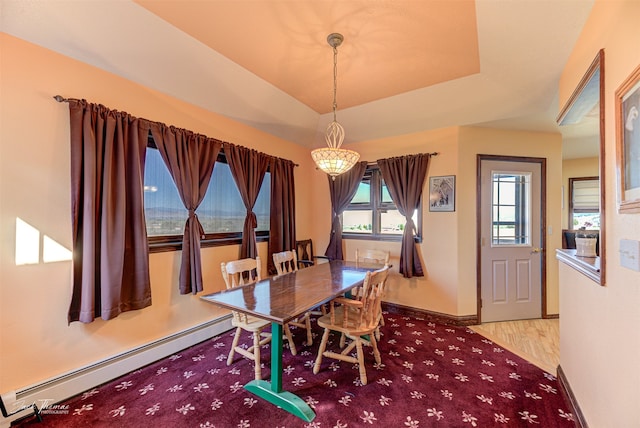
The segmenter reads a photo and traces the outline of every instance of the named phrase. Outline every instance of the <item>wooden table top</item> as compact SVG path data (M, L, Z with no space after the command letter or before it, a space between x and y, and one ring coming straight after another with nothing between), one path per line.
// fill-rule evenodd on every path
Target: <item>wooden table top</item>
M277 323L283 324L313 308L325 303L357 286L362 284L367 271L371 271L383 267L378 265L344 261L331 261L327 263L321 263L283 275L270 277L255 283L207 295L201 296L202 299L220 306L245 313Z

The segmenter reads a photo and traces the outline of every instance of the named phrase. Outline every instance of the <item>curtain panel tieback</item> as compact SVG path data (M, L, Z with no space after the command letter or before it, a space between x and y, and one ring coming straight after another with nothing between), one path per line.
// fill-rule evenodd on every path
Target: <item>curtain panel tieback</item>
M256 229L258 225L257 221L257 217L255 213L253 211L247 210L247 215L246 220L247 218L247 223L252 229Z
M412 218L408 216L405 216L406 221L405 228L405 233L407 232L411 232L412 237L417 231L417 229L414 222Z
M198 233L202 240L203 239L205 238L205 232L203 227L194 209L190 209L189 211L188 209L188 216L187 223L195 224L197 228Z

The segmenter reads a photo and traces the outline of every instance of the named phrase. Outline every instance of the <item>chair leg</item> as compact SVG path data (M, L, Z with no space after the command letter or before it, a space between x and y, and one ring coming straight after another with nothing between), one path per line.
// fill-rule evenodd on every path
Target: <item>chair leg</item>
M359 372L361 381L363 385L367 385L367 378L365 365L363 349L362 348L362 341L358 338L355 340L356 344L357 356L359 367Z
M324 351L325 351L328 340L330 330L325 328L324 331L318 351L318 353L313 369L313 373L316 374L319 372L322 359Z
M306 345L308 346L312 346L313 342L313 341L310 318L310 313L305 314L305 322L307 333L307 341Z
M375 330L375 335L377 340L379 341L381 337L380 328L385 325L384 315L380 314L380 317L377 328Z
M290 350L293 356L297 355L297 352L295 344L293 340L289 325L287 324L285 325L284 326L284 333L287 340L289 344Z
M231 365L234 356L235 350L235 349L238 345L238 344L242 330L239 326L236 330L228 357L227 361L227 365Z
M375 335L371 335L369 341L373 350L374 356L376 363L380 364L381 362L381 356L377 346L377 341L375 337Z
M260 347L261 336L260 331L255 331L253 335L253 345L255 376L255 380L262 380L261 373Z

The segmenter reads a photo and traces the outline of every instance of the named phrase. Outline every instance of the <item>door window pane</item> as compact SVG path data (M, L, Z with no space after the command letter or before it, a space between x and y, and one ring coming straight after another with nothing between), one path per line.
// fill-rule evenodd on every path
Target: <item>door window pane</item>
M530 245L531 227L530 221L531 215L531 173L514 173L492 172L492 245Z

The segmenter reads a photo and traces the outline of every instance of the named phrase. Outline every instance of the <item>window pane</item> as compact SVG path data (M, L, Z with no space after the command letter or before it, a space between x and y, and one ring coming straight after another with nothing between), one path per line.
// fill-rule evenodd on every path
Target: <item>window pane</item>
M343 232L370 234L372 233L372 210L349 210L343 212Z
M241 232L243 227L246 211L238 189L232 176L228 164L217 162L214 168L208 190L197 211L198 217L203 226L205 233L218 233Z
M383 180L382 182L381 193L381 202L386 203L393 203L393 201L391 197L387 187Z
M500 206L499 209L498 214L498 218L499 222L515 222L516 218L515 217L515 213L516 211L515 206Z
M269 231L270 225L270 199L271 201L270 192L271 188L270 179L270 174L268 171L264 177L262 185L254 206L253 210L257 218L257 226L256 231Z
M583 228L589 230L600 230L600 216L599 212L595 213L577 213L573 212L573 229L581 229Z
M184 227L187 217L187 212L179 196L176 186L157 149L146 149L146 156L144 186L144 198L147 234L151 236L176 235L183 234Z
M146 157L145 180L145 210L148 236L181 235L188 215L180 198L176 187L157 149L148 149ZM208 190L196 212L206 234L242 232L246 214L246 210L238 189L232 176L228 164L220 162L216 162ZM269 231L270 193L270 174L266 173L264 180L254 208L258 223L257 231Z
M206 233L219 233L242 232L246 214L246 210L239 191L231 173L229 165L218 161L214 168L212 178L206 195L197 211L198 217ZM257 231L269 230L270 173L266 173L265 177L253 210L256 215L258 223Z
M359 203L364 203L369 204L371 200L371 195L370 188L371 188L369 179L361 182L358 187L356 193L351 202L352 204Z
M402 235L406 221L405 217L397 210L388 210L381 212L381 233L383 234ZM412 218L415 224L417 225L418 212L415 210Z
M576 180L572 182L573 190L572 188L573 206L574 210L599 211L599 204L600 200L599 191L599 180Z
M504 181L499 182L498 191L499 189L499 205L515 205L516 189L516 184L517 183L513 182L513 177L505 177L506 182Z
M342 229L346 236L365 239L399 240L405 227L405 219L396 208L391 196L378 168L374 167L368 167L362 180L359 184L357 192L350 202L349 207L342 213ZM420 200L420 208L414 212L413 219L417 229L416 236L420 237L420 227L419 220L421 212L422 203ZM353 235L361 235L356 237Z

